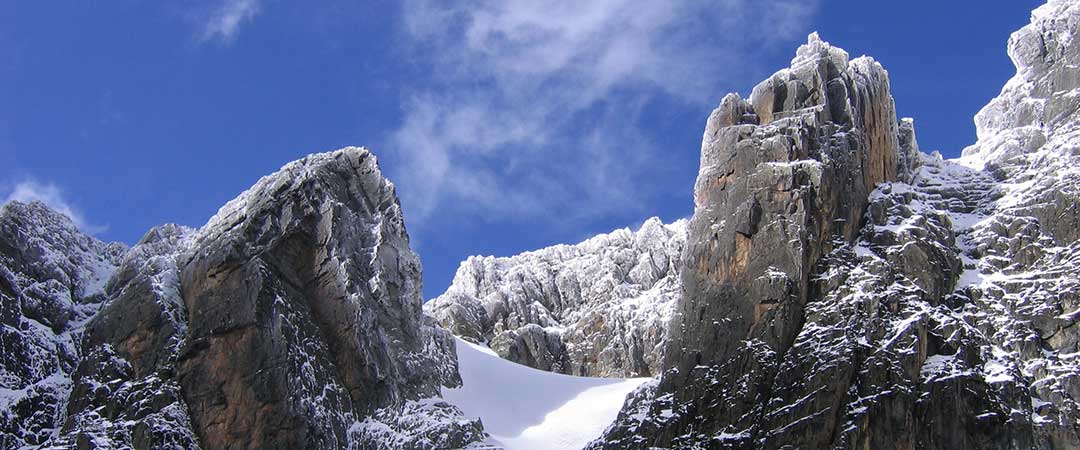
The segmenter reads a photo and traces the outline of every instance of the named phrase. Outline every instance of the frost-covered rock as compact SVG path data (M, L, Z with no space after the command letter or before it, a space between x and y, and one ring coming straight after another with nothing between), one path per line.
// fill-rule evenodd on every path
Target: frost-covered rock
M202 445L207 448L370 448L350 436L354 424L381 411L405 408L408 402L437 396L441 386L459 384L452 335L424 321L421 309L421 266L410 246L393 184L383 177L373 154L365 149L348 148L330 153L310 155L266 177L224 207L192 237L184 252L179 275L188 322L187 336L178 356L177 378ZM445 428L451 440L467 441L461 430L477 433L478 423L470 427Z
M453 337L421 313L421 264L411 249L393 184L383 177L373 154L359 147L304 157L267 177L224 207L200 230L168 225L154 228L127 252L80 234L68 220L39 204L7 206L0 221L0 284L4 309L4 383L1 421L5 449L42 444L40 448L227 449L270 448L348 449L420 449L465 447L486 438L480 421L463 417L458 408L438 399L441 388L460 385Z
M458 336L476 342L487 342L501 357L539 369L582 376L619 377L653 376L658 373L674 301L680 296L679 257L685 241L685 220L666 225L656 218L650 218L636 231L625 229L597 236L575 245L559 245L510 257L470 257L461 264L451 285L445 293L424 305L425 311Z
M38 202L25 203L9 202L0 211L0 445L6 449L44 443L62 425L68 397L72 386L71 377L79 361L80 351L78 344L86 323L97 311L106 298L104 291L107 280L116 270L125 248L122 244L106 244L79 231L71 220Z
M614 425L590 448L1074 448L1080 445L1078 338L1073 326L1080 301L1080 246L1077 226L1080 155L1080 50L1073 38L1080 25L1080 4L1053 0L1033 12L1032 23L1013 35L1008 47L1019 73L976 118L980 140L955 162L919 153L912 121L896 122L884 70L866 58L853 60L812 36L788 68L757 87L749 103L729 95L707 124L693 217L684 254L684 298L680 300L661 381L631 397Z
M957 221L966 270L956 287L980 309L965 318L990 338L994 379L1013 377L1030 387L1030 419L1040 436L1058 448L1080 447L1080 333L1075 326L1080 316L1080 35L1080 4L1068 1L1051 1L1032 12L1032 23L1015 32L1009 39L1008 51L1018 71L1006 84L1001 93L976 115L978 142L965 150L958 164L990 174L998 185L992 194L986 196L987 206Z
M49 443L49 448L73 448L90 441L96 446L110 448L153 448L196 449L200 447L175 371L181 348L187 337L187 315L179 279L182 252L190 242L194 230L170 224L154 228L126 253L118 270L108 284L109 302L88 324L82 346L83 355L73 379L73 389L68 404L68 416L59 437Z

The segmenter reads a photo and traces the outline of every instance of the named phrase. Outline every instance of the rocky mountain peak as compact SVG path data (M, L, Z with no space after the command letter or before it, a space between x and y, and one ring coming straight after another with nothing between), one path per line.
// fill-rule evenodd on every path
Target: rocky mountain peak
M1001 165L1024 154L1033 152L1040 148L1055 135L1075 133L1077 113L1077 91L1080 87L1076 67L1080 66L1080 52L1075 42L1080 7L1075 2L1054 0L1047 3L1032 11L1032 22L1012 34L1008 42L1008 54L1018 72L1006 83L1000 94L977 113L975 119L978 142L964 150L962 162L973 167L982 168L988 165Z
M634 386L617 419L588 449L819 448L989 449L1080 448L1080 121L1080 3L1050 0L1007 43L1017 73L975 118L979 139L955 161L921 153L913 119L897 119L887 70L869 56L855 58L811 33L787 66L754 86L748 98L728 93L705 121L692 218L667 224L653 217L638 226L508 257L473 256L463 261L446 293L422 306L420 260L412 250L395 190L368 149L352 147L302 158L259 180L197 230L169 223L151 229L130 249L94 239L42 203L8 203L0 212L0 449L133 448L482 449L494 440L583 442L583 414L602 417L593 402L619 401ZM547 371L601 377L655 377L650 381L581 379L540 372L498 360L489 354ZM452 332L471 342L461 355L469 386L462 387ZM442 392L493 425L489 441L480 421L439 397Z
M912 120L896 120L886 72L869 57L847 61L846 54L811 36L791 64L756 87L749 102L729 94L707 122L694 206L683 257L683 297L679 300L662 377L630 398L615 424L591 448L1072 448L1078 445L1076 390L1078 338L1072 329L1080 301L1077 185L1078 102L1075 32L1080 11L1075 2L1052 1L1036 10L1030 24L1013 35L1008 46L1019 72L978 116L979 141L954 162L919 153Z
M847 67L849 60L849 55L845 50L831 45L821 39L819 33L815 31L810 33L807 37L807 43L799 46L793 59L791 60L790 67L798 67L804 64L818 64L820 61L825 60L834 67L840 68Z
M82 339L53 335L34 343L24 337L1 342L68 349L61 372L44 366L36 383L48 383L50 411L32 412L44 399L24 404L5 402L4 431L19 429L27 444L44 444L49 448L309 448L402 449L457 448L485 438L480 424L438 398L441 387L460 385L452 337L421 314L421 266L410 245L393 184L384 178L373 153L353 147L301 159L258 181L252 188L227 204L199 230L169 224L154 228L121 257L114 253L104 305L86 315ZM77 254L79 248L99 250L107 247L73 231L69 240L52 250L62 255ZM3 332L22 337L35 322L22 308ZM17 267L7 255L18 242L4 226L0 239L1 268ZM56 214L40 208L16 216L35 223L55 221ZM4 361L4 368L35 367L25 361ZM26 305L27 289L19 289L17 304ZM39 353L23 359L48 362ZM30 265L48 267L38 260Z
M26 203L13 201L5 204L0 212L0 228L11 240L5 242L6 252L12 259L10 268L22 273L29 278L57 280L69 290L74 301L99 301L106 282L127 248L122 243L105 243L80 231L71 219L38 201Z
M438 395L440 386L459 384L451 335L424 322L421 310L421 267L417 255L411 250L393 185L383 177L374 155L364 148L349 148L305 157L258 181L253 187L223 207L193 238L179 273L190 325L188 344L180 358L178 373L195 425L207 446L225 446L239 432L275 438L273 445L334 448L374 438L363 434L375 428L353 429L352 422L381 413L394 417L409 402ZM274 411L273 421L250 421L240 411ZM466 439L468 434L447 432L443 439ZM292 427L293 432L281 433L281 426ZM465 428L478 426L462 421Z
M858 232L871 189L880 182L891 181L910 168L901 166L900 134L886 71L869 57L848 61L847 54L812 34L788 67L756 86L749 102L728 94L708 120L702 147L701 168L695 188L695 216L690 222L688 244L683 255L685 292L677 334L688 333L678 352L668 352L683 371L716 358L722 359L739 347L746 329L770 334L778 352L787 346L798 323L796 308L810 295L810 280L817 260L839 243L849 242ZM758 330L763 320L774 313L791 318L792 324ZM701 325L687 325L693 323L730 323L718 332L692 332ZM736 335L724 334L728 328Z

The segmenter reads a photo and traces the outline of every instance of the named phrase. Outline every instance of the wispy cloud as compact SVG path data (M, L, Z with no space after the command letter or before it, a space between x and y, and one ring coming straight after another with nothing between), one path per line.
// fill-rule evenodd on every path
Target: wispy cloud
M201 42L217 41L228 43L234 40L240 28L244 23L252 20L260 12L260 0L219 0L202 14L198 21L202 26L199 38Z
M34 180L26 180L15 184L8 195L0 205L13 201L24 203L35 201L40 201L52 209L69 217L76 226L84 232L91 234L101 233L108 229L108 225L98 225L90 223L82 212L67 200L61 189L56 184L45 182L45 183Z
M659 96L692 105L715 102L720 85L738 80L755 50L802 32L815 6L812 0L745 0L656 2L620 0L534 2L530 0L467 1L450 8L436 0L411 0L405 6L405 24L417 58L430 66L431 79L415 87L406 100L404 122L392 137L393 156L402 168L395 173L411 221L422 223L439 211L451 210L484 216L501 215L563 219L601 215L632 206L649 194L649 178L663 162L666 149L641 132L638 123L650 100Z

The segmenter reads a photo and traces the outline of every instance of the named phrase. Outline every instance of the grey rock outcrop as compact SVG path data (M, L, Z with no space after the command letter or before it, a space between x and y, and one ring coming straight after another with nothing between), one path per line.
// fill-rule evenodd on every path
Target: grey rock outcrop
M625 229L597 236L575 245L559 245L506 258L471 257L462 263L451 285L445 293L424 305L425 311L457 336L476 342L485 342L503 358L543 370L582 376L621 377L652 376L658 374L674 302L680 296L679 259L685 240L685 220L666 225L656 218L650 218L636 231Z
M896 121L885 70L868 58L851 60L813 35L787 68L755 88L749 102L730 94L708 120L683 264L684 297L679 302L662 378L634 393L607 434L589 448L1015 448L1076 448L1079 444L1077 337L1072 328L1080 289L1076 228L1080 111L1078 48L1072 37L1080 25L1080 4L1053 0L1033 13L1033 22L1010 38L1009 53L1018 67L1017 77L976 117L980 141L955 162L919 153L912 121Z
M968 319L992 341L995 365L1030 388L1031 420L1040 439L1056 448L1079 448L1080 442L1080 332L1075 325L1080 317L1080 98L1080 3L1064 1L1051 1L1032 12L1032 23L1010 36L1008 51L1018 71L997 96L975 116L978 143L965 149L959 163L990 175L998 184L985 209L963 219L960 234L965 270L960 293L982 307L985 313Z

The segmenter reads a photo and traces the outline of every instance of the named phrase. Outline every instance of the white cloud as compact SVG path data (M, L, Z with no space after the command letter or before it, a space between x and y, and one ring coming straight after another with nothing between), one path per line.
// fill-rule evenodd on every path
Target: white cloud
M217 40L226 43L233 41L241 25L253 19L260 9L259 0L222 0L216 4L201 18L202 30L199 38L202 42Z
M79 210L66 200L61 189L53 183L42 183L32 180L28 180L16 184L1 205L13 201L28 203L34 201L40 201L52 209L67 216L81 230L86 233L95 234L107 231L107 226L91 224Z
M721 86L740 81L756 50L801 33L815 6L813 1L794 0L650 1L618 0L537 2L530 0L471 0L449 8L438 0L412 0L405 5L405 25L418 59L429 65L432 78L409 94L403 123L389 143L398 168L393 171L411 221L422 223L439 211L471 212L478 216L509 215L563 220L580 216L598 216L637 205L659 181L648 179L663 162L666 151L635 125L648 101L662 95L692 106L718 101Z

